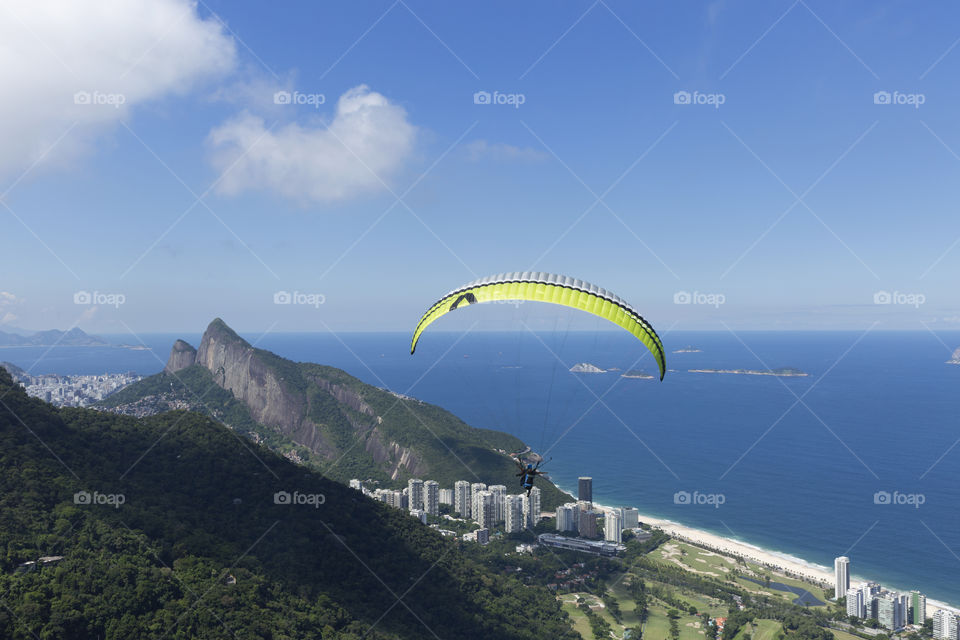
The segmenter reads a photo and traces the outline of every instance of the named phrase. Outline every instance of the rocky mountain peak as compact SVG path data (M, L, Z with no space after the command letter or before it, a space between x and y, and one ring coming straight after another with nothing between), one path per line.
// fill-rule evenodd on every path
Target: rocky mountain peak
M197 350L185 341L178 339L173 346L164 371L168 373L175 373L185 368L193 365L196 361Z

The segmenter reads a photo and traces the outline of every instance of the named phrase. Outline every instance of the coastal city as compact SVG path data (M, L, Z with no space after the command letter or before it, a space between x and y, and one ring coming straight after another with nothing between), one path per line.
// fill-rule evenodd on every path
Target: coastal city
M598 555L613 556L624 551L623 538L624 530L641 541L651 536L640 527L639 514L635 508L601 509L592 503L592 477L580 477L578 483L577 501L562 505L553 513L541 512L541 491L534 486L528 494L508 494L506 486L456 481L453 488L441 488L435 480L410 479L406 488L401 490L381 489L367 490L359 479L350 480L350 487L396 508L406 510L426 525L430 516L461 524L462 533L444 528L437 522L428 524L442 535L487 545L492 535L517 533L525 529L533 529L545 518L556 517L556 534L544 532L538 536L538 544Z
M407 512L442 535L487 545L493 537L516 533L541 526L536 540L539 545L600 556L616 556L626 551L624 540L628 537L643 541L651 538L650 525L660 528L666 522L651 518L642 528L638 509L631 507L606 507L593 503L593 478L579 477L576 500L559 506L554 513L540 511L540 489L534 487L529 494L507 494L507 486L457 481L452 488L441 488L436 480L410 479L404 489L367 489L359 478L350 480L350 487L370 497ZM840 556L834 562L834 598L845 610L849 620L869 636L920 630L932 618L932 637L937 640L960 640L960 612L928 602L926 595L917 590L903 593L884 588L879 582L852 583L850 557ZM752 558L768 568L826 587L828 583L822 575L801 572L773 561L769 557ZM729 549L711 546L708 541L678 535L671 531L674 536L723 553L743 557ZM556 533L543 531L543 523L553 518ZM529 545L519 544L517 552L530 551Z
M124 387L144 377L132 372L113 374L87 375L68 375L52 374L32 375L21 368L3 361L0 366L6 369L11 375L25 390L28 395L38 398L59 407L86 407L102 399Z
M866 621L876 621L879 626L889 630L900 631L909 627L919 628L923 626L927 618L928 609L926 596L915 589L907 594L885 589L878 582L865 582L855 587L851 586L849 556L839 556L834 561L835 593L838 598L845 597L846 612L848 616ZM960 617L955 613L943 608L936 608L932 615L933 627L933 637L939 640L957 640L960 629Z

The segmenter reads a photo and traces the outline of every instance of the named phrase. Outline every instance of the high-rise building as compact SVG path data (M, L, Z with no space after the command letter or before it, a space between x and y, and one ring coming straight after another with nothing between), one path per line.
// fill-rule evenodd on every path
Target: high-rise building
M604 522L604 538L606 541L613 542L618 544L622 543L623 520L619 510L606 511Z
M848 616L854 616L860 618L866 618L866 610L864 602L864 595L862 589L853 588L849 588L846 594L846 612Z
M578 480L578 500L584 502L592 503L592 477L580 477Z
M849 558L845 556L835 558L835 598L839 599L844 596L850 587L849 572L849 568L850 562Z
M488 490L486 483L471 483L471 493L475 493L479 491L483 491Z
M454 509L458 515L464 518L471 518L472 497L471 484L466 481L456 481L454 487Z
M881 626L890 629L895 629L895 600L893 594L887 592L881 593L878 597L878 615L877 619Z
M492 485L487 489L494 495L495 517L495 522L503 522L505 519L505 506L506 486L502 485Z
M578 523L579 511L575 504L568 504L557 507L556 514L556 527L557 531L576 531L578 528Z
M947 610L939 609L933 614L933 637L939 640L958 640L958 617Z
M352 479L349 481L349 485L351 489L360 490L362 490L362 484L360 480L358 479Z
M905 594L895 594L896 605L895 612L895 629L902 629L910 623L909 618L910 598Z
M523 506L525 519L525 527L533 529L538 523L541 516L541 490L537 487L533 487L530 492L529 496L525 496L525 501Z
M481 528L492 529L496 513L494 495L491 491L482 490L473 494L472 511L474 521L478 523Z
M582 509L578 511L578 531L580 537L589 538L597 538L597 513L590 509Z
M409 510L423 510L423 494L424 484L422 479L410 479L407 486L408 504Z
M439 491L439 504L454 506L454 489L441 488Z
M524 528L525 522L525 515L523 509L524 499L527 496L515 495L507 495L504 500L505 522L505 531L508 533L515 533L519 532Z
M877 597L881 591L881 587L879 583L869 582L862 585L860 589L863 595L863 599L865 611L864 619L868 618L877 619L878 614L877 605Z
M897 630L902 629L906 623L907 597L894 592L884 591L877 596L877 619L880 624L888 629Z
M398 490L385 490L384 494L385 496L384 501L395 508L402 509L406 508L408 503L408 496L404 491Z
M627 507L622 507L620 511L623 522L623 529L631 529L639 527L639 514L637 508Z
M435 516L439 515L439 482L432 480L428 480L423 483L423 509L427 514Z
M485 545L489 543L489 529L483 527L475 531L477 543Z
M925 595L915 590L910 592L910 616L909 618L910 624L920 625L924 624L926 616L926 599Z

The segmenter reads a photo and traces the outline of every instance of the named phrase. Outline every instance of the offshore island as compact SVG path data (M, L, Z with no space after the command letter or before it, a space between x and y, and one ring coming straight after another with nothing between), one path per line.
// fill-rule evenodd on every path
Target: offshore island
M629 370L620 375L624 378L639 379L654 379L654 376L642 370Z
M804 377L810 375L802 370L790 367L774 369L766 370L744 369L691 369L687 372L698 373L733 374L750 375L761 375L783 377Z
M605 373L606 371L592 364L588 363L578 363L569 369L570 372L577 373Z

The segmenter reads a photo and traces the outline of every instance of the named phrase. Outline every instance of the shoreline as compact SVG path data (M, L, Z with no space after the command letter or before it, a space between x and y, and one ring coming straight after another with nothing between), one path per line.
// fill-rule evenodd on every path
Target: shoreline
M831 588L834 581L834 573L832 568L807 561L783 552L769 550L748 542L720 535L647 514L639 513L640 522L661 529L673 537L729 556L740 557L762 565L787 576ZM927 597L927 617L931 617L934 609L944 609L956 614L960 614L960 608L942 601ZM851 575L850 585L857 587L870 581L880 581ZM618 508L594 502L594 509L605 513ZM576 495L557 486L564 493L570 496L573 502L577 501ZM884 585L889 589L898 589L891 585ZM900 592L909 594L909 590Z

